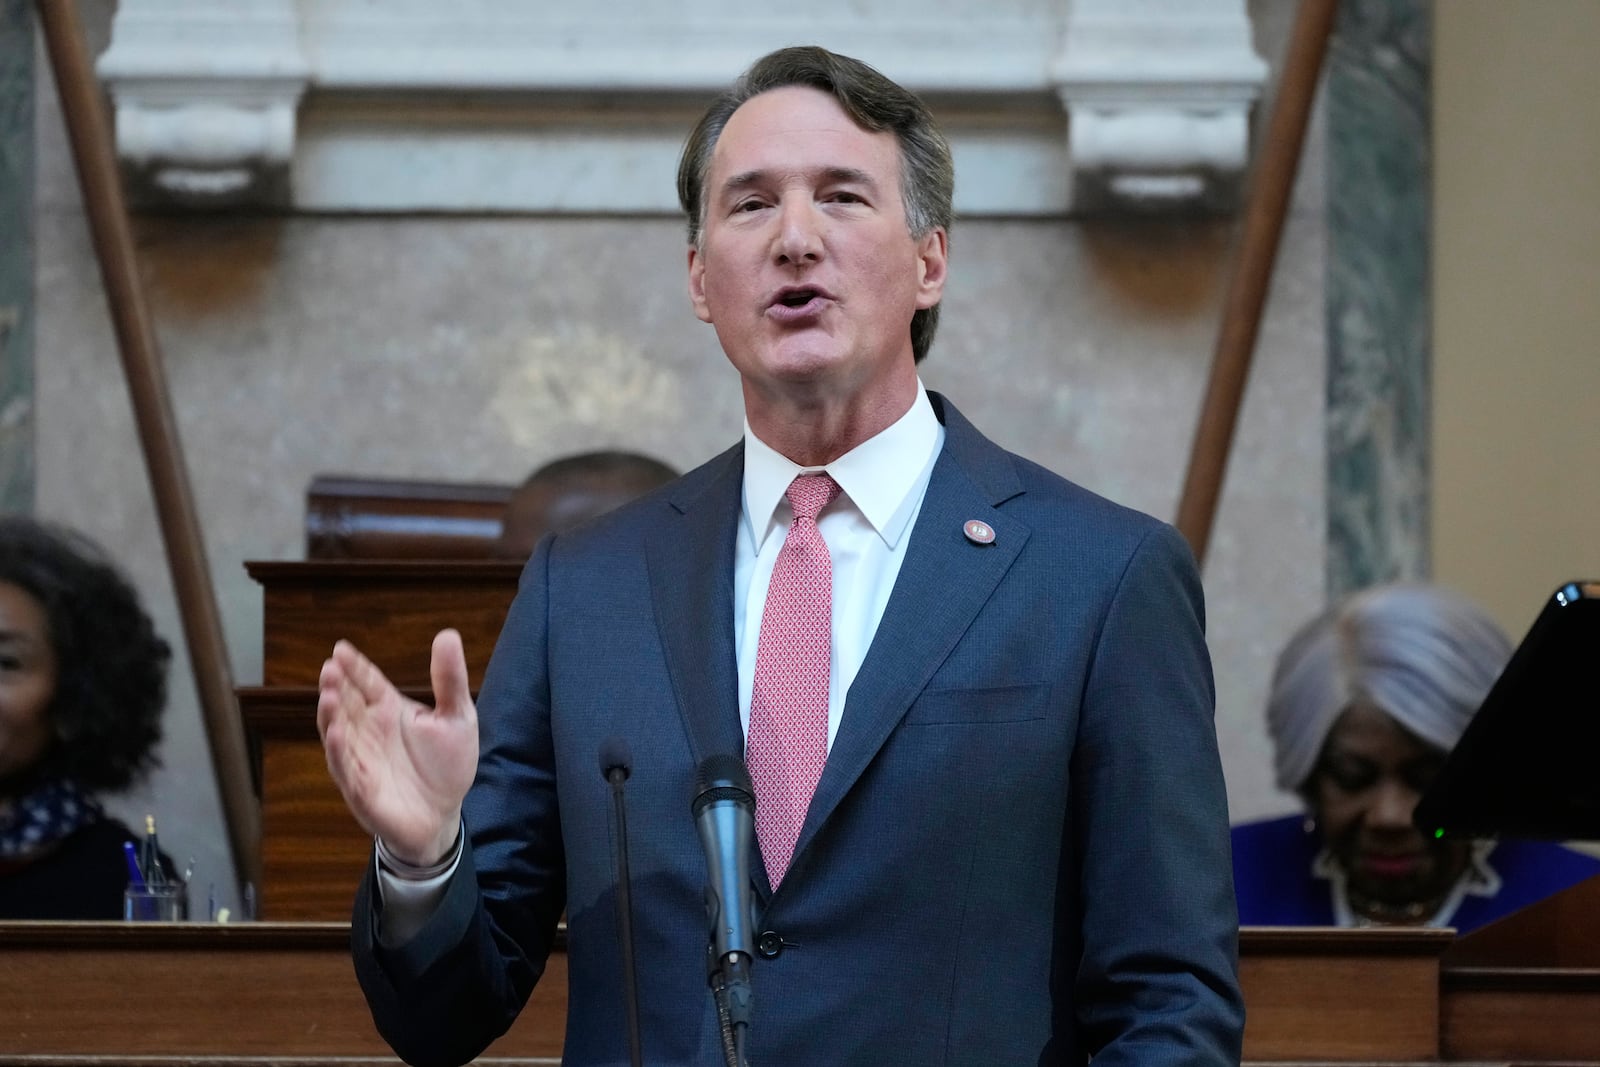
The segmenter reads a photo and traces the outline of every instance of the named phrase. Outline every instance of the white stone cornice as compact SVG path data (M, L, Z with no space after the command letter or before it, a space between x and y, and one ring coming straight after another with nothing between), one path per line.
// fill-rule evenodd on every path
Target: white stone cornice
M964 0L876 0L865 4L848 0L816 0L803 11L752 8L726 0L699 0L669 5L656 0L613 0L603 5L556 4L545 0L460 0L448 5L418 0L390 0L380 6L358 0L308 0L304 5L305 38L319 88L361 89L407 87L503 91L597 90L711 92L724 86L757 56L783 46L814 42L867 60L906 85L966 92L1043 89L1060 20L1060 0L997 0L980 8Z
M1073 0L1065 26L1064 45L1051 74L1069 121L1069 158L1074 206L1080 211L1169 210L1202 206L1216 211L1234 206L1248 159L1250 111L1268 71L1251 46L1251 25L1241 0Z
M230 0L122 0L100 69L116 103L119 150L142 198L184 203L268 202L308 211L676 212L672 181L683 137L704 100L763 52L807 38L861 58L933 100L958 157L957 210L963 214L1059 215L1079 208L1084 173L1125 182L1242 170L1247 112L1264 70L1240 39L1249 29L1240 0L877 0L815 0L798 28L794 17L717 0L612 0L604 5L557 4L543 0ZM1111 17L1127 6L1143 18Z
M136 200L207 206L240 203L287 203L298 105L311 77L300 43L298 13L294 0L233 0L225 5L199 0L122 0L113 21L111 47L99 58L98 72L114 100L117 148Z

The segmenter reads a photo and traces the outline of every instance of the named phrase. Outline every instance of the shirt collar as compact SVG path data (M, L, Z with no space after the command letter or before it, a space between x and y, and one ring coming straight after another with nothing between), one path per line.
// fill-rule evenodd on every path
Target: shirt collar
M744 520L757 551L778 523L778 509L790 484L798 474L825 470L891 549L902 536L915 508L906 506L940 444L942 428L919 379L916 397L908 411L890 426L822 468L801 467L760 440L745 421Z

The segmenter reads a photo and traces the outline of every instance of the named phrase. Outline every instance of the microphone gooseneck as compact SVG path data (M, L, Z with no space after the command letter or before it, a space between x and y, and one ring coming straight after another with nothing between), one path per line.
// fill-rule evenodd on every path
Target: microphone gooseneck
M631 776L632 768L631 750L625 740L616 736L610 736L601 742L599 750L599 764L603 776L608 782L612 781L613 772L620 772L621 779L625 781Z
M708 977L723 1025L724 1055L730 1067L742 1067L744 1045L753 1012L750 969L754 953L755 904L750 874L754 837L754 794L749 773L741 758L721 753L707 758L698 767L696 791L691 808L707 858Z
M631 753L626 742L618 737L609 737L601 743L599 754L600 771L611 788L617 824L616 871L615 897L622 963L631 1067L643 1067L639 1015L639 1004L632 921L631 892L624 785L632 773Z

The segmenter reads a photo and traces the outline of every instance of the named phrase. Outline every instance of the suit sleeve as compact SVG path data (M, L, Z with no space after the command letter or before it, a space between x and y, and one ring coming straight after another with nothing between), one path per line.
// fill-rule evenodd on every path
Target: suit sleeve
M1214 724L1214 687L1205 639L1201 585L1191 554L1177 532L1164 524L1150 530L1132 553L1106 612L1086 687L1072 769L1072 816L1081 882L1083 952L1075 984L1076 1019L1097 1067L1239 1063L1244 1013L1237 975L1238 928L1230 859L1227 805Z
M462 811L469 843L437 909L414 936L402 945L387 946L377 936L380 900L372 864L357 894L352 925L352 947L357 975L380 1033L406 1062L421 1067L452 1067L472 1060L510 1027L543 971L565 903L565 868L557 802L546 665L549 542L546 538L530 560L487 671L478 701L480 740L479 769Z

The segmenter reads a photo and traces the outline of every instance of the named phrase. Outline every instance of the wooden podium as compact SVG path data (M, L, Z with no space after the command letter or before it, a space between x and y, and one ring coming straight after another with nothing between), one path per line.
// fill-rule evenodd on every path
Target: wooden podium
M370 855L371 843L348 812L327 771L315 720L318 677L323 663L339 638L351 640L412 697L431 703L429 668L431 641L438 630L451 625L462 632L471 685L476 692L516 588L522 565L511 561L334 561L246 563L247 572L263 586L263 685L238 689L241 712L257 770L257 788L261 798L263 886L258 887L259 916L268 921L347 921L354 888Z

